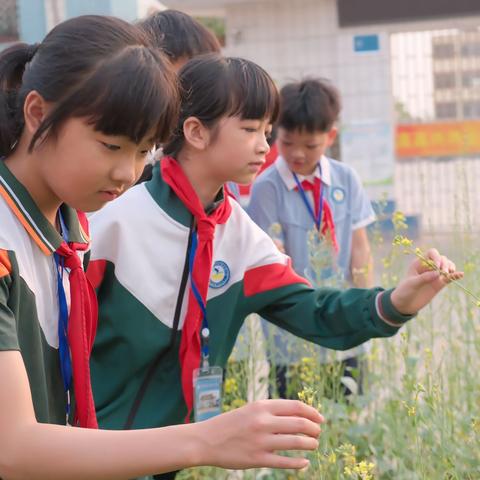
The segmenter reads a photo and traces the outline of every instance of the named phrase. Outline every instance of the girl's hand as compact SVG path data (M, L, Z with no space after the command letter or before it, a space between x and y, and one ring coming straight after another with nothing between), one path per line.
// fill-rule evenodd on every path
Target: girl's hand
M277 454L276 451L293 450L315 450L318 446L318 437L320 433L320 425L324 420L317 410L299 401L291 400L266 400L258 401L206 421L196 424L199 428L204 451L201 455L201 464L233 469L258 468L262 467L296 469L300 469L308 466L309 462L306 458L288 457Z
M463 276L463 272L457 272L454 263L446 257L439 254L436 249L432 249L427 252L427 258L433 262L444 274L434 270L419 259L414 260L408 269L406 277L401 281L392 293L391 298L394 307L401 313L407 315L416 313L430 302L440 290L446 286L452 280L460 280Z

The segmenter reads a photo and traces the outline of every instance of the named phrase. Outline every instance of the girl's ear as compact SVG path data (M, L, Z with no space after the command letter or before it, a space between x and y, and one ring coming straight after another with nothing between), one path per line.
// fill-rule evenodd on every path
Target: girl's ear
M184 122L183 127L184 137L187 143L191 146L199 150L205 150L208 146L210 142L211 132L208 128L204 126L202 122L196 117L188 117Z
M50 111L50 106L37 91L33 90L28 93L25 99L23 110L25 122L25 128L32 137L48 114L49 109Z

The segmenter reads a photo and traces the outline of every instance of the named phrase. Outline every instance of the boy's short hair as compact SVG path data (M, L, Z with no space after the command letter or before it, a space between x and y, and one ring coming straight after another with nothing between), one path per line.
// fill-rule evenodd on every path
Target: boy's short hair
M199 22L187 14L173 9L170 9L158 12L138 22L138 26L146 32L154 46L160 49L174 62L182 58L190 59L198 55L210 53L219 53L221 49L220 44L215 35L207 28Z
M325 132L329 131L337 120L341 109L340 94L335 86L325 79L320 79L310 78L298 82L294 82L284 85L280 92L280 110L278 122L278 126L283 128L288 131L303 130L312 133L320 131Z

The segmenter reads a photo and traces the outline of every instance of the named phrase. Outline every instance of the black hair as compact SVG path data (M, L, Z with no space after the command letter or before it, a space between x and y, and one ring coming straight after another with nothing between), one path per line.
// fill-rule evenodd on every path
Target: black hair
M177 10L170 9L158 12L138 22L138 26L146 32L155 47L160 49L174 62L182 58L190 59L201 54L214 53L219 53L221 49L220 44L215 35L207 28L199 22L187 14Z
M39 45L16 44L0 53L0 156L8 156L18 141L24 128L23 106L27 94L34 90L53 106L51 113L45 118L34 135L29 146L30 152L42 136L55 135L64 121L71 117L85 117L99 131L107 135L125 136L137 144L149 133L153 131L153 141L160 143L169 135L171 126L178 114L178 91L176 77L167 59L156 49L151 47L145 34L139 28L119 19L112 17L90 15L73 18L56 26Z
M232 57L223 57L217 54L210 54L197 57L186 63L179 73L181 103L179 120L171 138L164 147L164 154L176 156L184 144L183 124L188 117L196 117L207 127L213 129L222 117L239 116L243 119L261 120L268 119L273 123L278 115L279 103L279 96L278 91L273 81L266 71L256 64L248 60Z
M287 84L280 90L280 110L278 122L278 126L283 128L288 131L300 130L304 130L310 133L319 132L325 132L329 131L337 120L341 109L340 95L337 89L328 80L311 78Z

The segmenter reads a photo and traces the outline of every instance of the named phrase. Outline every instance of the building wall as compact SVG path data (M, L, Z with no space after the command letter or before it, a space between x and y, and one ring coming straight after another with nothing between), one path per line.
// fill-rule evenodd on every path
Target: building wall
M440 35L433 38L433 66L435 85L435 110L437 118L450 119L461 119L480 118L480 30L450 32L445 35Z
M281 86L290 80L310 76L330 78L340 89L344 105L341 117L341 150L343 159L353 165L369 185L370 193L375 196L386 190L392 194L391 188L393 173L393 108L390 73L390 55L389 34L381 27L375 29L361 28L342 30L338 27L337 13L335 0L298 0L294 2L286 0L226 5L226 54L242 56L253 60L265 68ZM379 48L373 51L361 52L355 51L354 44L356 35L373 34L378 36Z
M342 160L354 166L365 182L372 197L378 197L384 192L396 201L397 207L409 215L420 215L423 231L447 231L472 228L480 231L480 191L470 179L478 178L479 157L459 157L447 159L424 158L396 161L394 147L394 130L398 119L397 100L401 99L404 107L413 112L409 121L435 121L435 107L433 78L432 39L436 31L443 29L477 28L480 24L480 17L390 24L343 29L338 28L335 0L263 0L253 4L247 1L223 2L226 18L226 54L242 56L254 60L265 68L279 84L308 75L328 77L340 88L344 105L340 123ZM353 49L355 36L378 35L379 50L361 53Z

